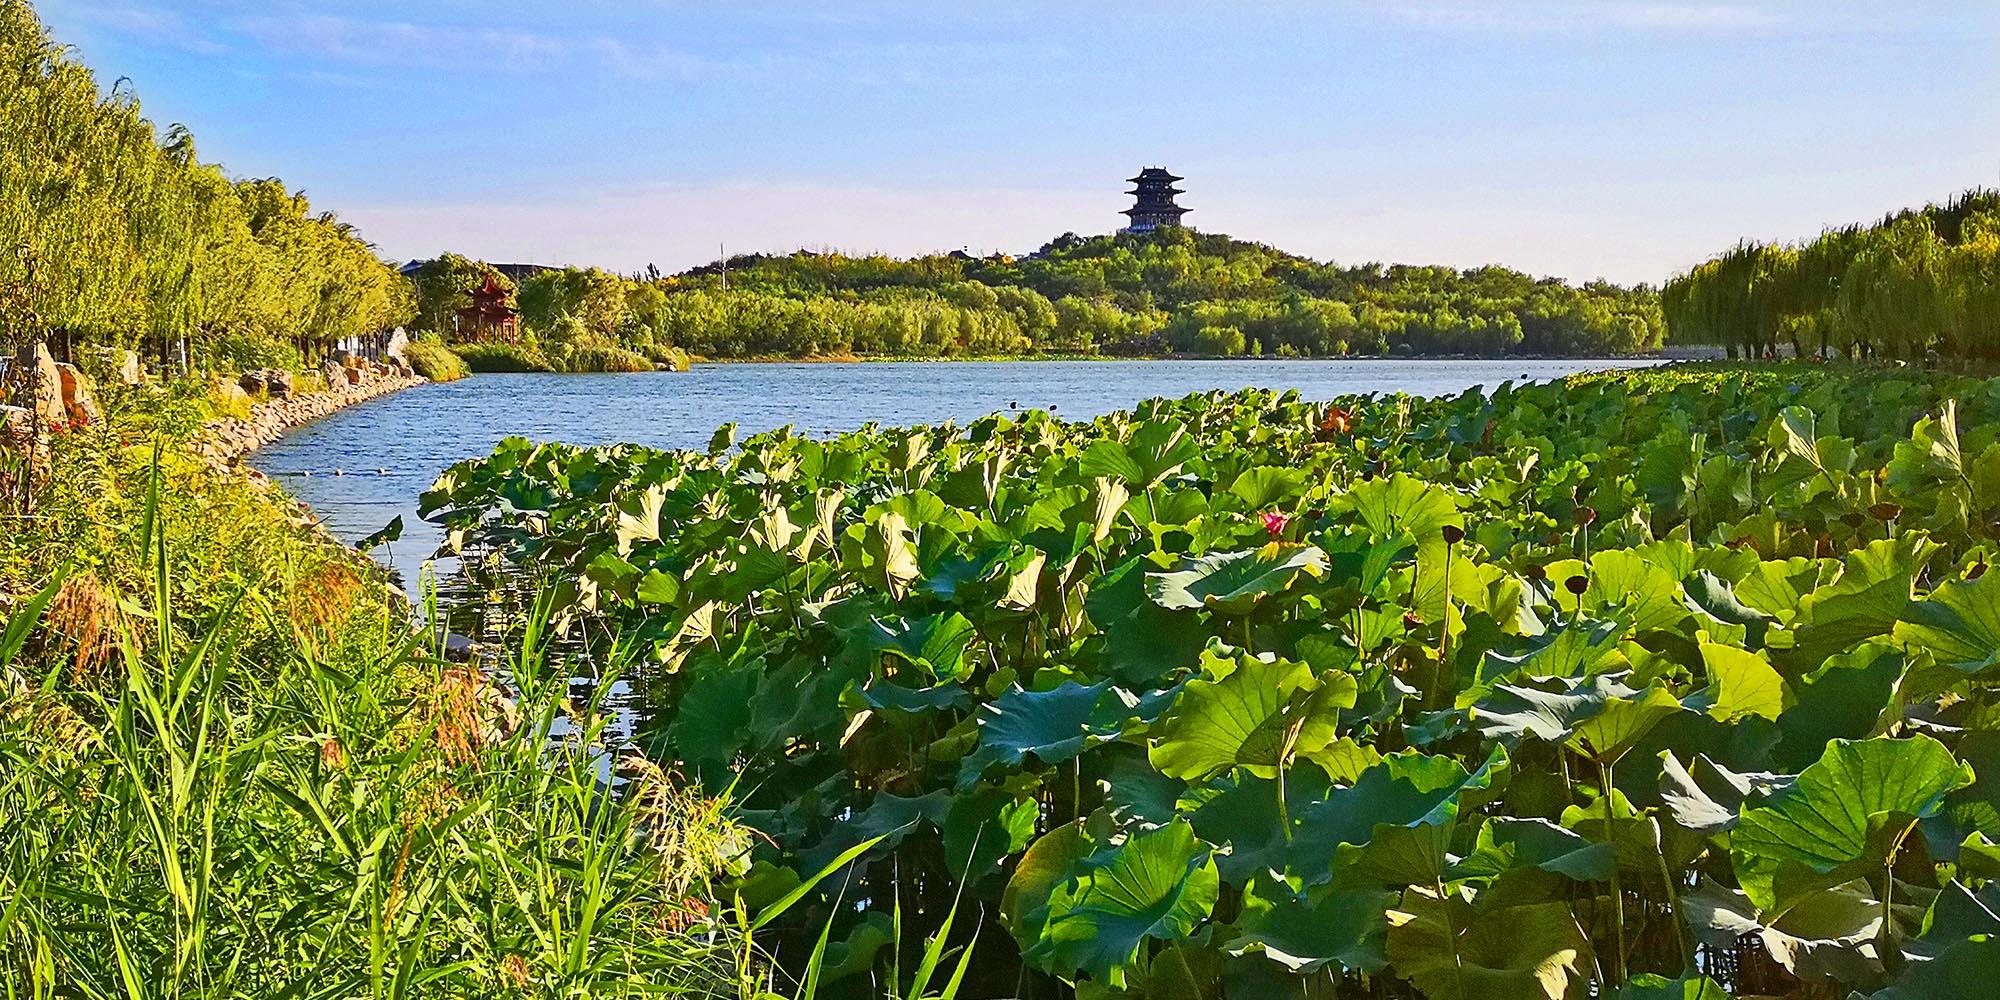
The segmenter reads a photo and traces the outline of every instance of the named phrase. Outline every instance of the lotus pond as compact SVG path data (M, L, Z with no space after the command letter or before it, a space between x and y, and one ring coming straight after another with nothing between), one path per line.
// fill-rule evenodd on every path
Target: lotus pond
M492 456L452 467L424 497L424 512L481 566L538 581L581 646L641 652L641 749L734 801L762 837L736 891L752 910L851 857L772 927L779 957L819 968L822 996L882 996L936 934L970 961L959 994L970 997L1504 998L1773 996L1890 999L1984 996L2000 951L2000 726L2000 574L1987 574L2000 512L2000 382L1873 368L1691 366L1593 375L1434 399L1371 395L1320 402L1266 389L1159 399L1077 423L1037 411L815 439L786 429L686 450L502 442Z

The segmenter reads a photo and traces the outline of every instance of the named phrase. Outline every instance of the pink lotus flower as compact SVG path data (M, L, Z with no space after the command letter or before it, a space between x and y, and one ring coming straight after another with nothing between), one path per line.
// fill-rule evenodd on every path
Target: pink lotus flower
M1262 514L1264 527L1270 537L1276 538L1282 535L1289 523L1290 517L1282 512L1270 511Z

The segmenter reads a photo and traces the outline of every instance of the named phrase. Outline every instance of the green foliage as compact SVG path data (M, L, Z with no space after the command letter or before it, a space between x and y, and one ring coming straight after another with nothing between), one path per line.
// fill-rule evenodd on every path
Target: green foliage
M1831 230L1800 246L1745 243L1669 282L1661 296L1673 341L1723 345L1733 355L1759 356L1785 343L1798 355L1825 353L1845 356L1919 359L1931 352L1958 358L2000 358L2000 216L2000 192L1974 189L1947 203L1898 213L1873 226Z
M273 179L231 182L218 167L199 163L191 136L178 125L159 135L123 82L106 93L67 50L51 41L27 2L0 1L0 142L6 179L0 194L0 285L23 289L10 315L0 315L0 332L24 332L28 326L63 330L85 341L127 349L189 336L193 362L208 366L210 348L234 351L247 341L284 339L311 346L392 327L411 315L410 288L351 229Z
M406 345L403 356L416 373L435 382L453 381L467 376L471 370L463 358L440 342L432 340L415 340Z
M20 996L223 997L653 996L660 988L729 996L765 977L729 909L708 907L713 877L736 866L748 841L719 802L643 762L626 762L618 788L603 781L614 713L598 699L575 701L540 618L531 615L503 665L513 698L477 666L444 663L441 632L412 633L408 607L366 559L316 533L275 490L216 472L166 440L147 448L145 410L123 404L108 424L61 439L60 477L39 495L34 531L9 532L0 546L0 596L39 580L25 601L7 600L0 644L0 975ZM544 739L558 725L569 735L558 745Z
M869 429L826 441L780 430L690 453L507 442L489 459L453 467L425 498L430 517L572 586L571 615L617 619L651 653L642 737L657 754L742 793L768 870L811 871L871 835L885 837L854 870L839 935L860 935L891 901L943 913L957 889L1002 916L1009 935L977 938L987 961L1010 949L1040 974L1137 996L1505 997L1782 995L1828 977L1844 992L1926 988L1925 955L1980 962L1986 953L1921 929L1921 909L1993 873L1994 638L2000 598L1987 573L2000 498L1980 469L2000 466L2000 383L1838 365L1610 372L1451 398L1355 397L1320 403L1272 392L1208 393L1070 424L1039 412L989 416L964 427ZM801 954L821 924L773 926ZM1018 977L1003 964L978 989L1011 996Z
M538 348L525 344L513 344L497 342L471 342L454 345L452 349L465 363L472 372L552 372L558 369Z
M1653 292L1594 283L1578 288L1500 268L1346 267L1315 262L1256 244L1176 228L1145 236L1064 237L1023 258L940 255L903 260L806 253L731 258L726 291L716 265L666 279L653 336L714 356L867 354L896 356L1055 353L1163 354L1320 356L1386 352L1499 354L1630 353L1658 347L1662 326Z

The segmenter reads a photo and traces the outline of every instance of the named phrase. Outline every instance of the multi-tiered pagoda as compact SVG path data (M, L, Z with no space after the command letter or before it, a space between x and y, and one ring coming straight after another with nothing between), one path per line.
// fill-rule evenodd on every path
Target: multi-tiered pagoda
M1147 167L1128 181L1136 187L1127 193L1135 196L1135 206L1122 212L1131 220L1123 232L1134 234L1148 234L1162 227L1180 225L1182 216L1190 211L1177 205L1174 200L1175 196L1186 192L1174 187L1174 183L1184 179L1161 168Z

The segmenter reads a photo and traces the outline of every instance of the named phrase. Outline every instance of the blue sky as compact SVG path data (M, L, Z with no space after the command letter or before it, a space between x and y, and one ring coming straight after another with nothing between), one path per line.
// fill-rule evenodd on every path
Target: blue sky
M1061 231L1105 232L1119 224L1124 177L1151 163L1186 174L1188 224L1343 262L1500 263L1575 279L1658 280L1741 238L1795 238L2000 178L2000 3L1599 0L1233 0L1229 2L707 2L703 0L405 0L40 0L43 19L108 81L129 76L149 116L192 127L202 155L243 176L278 175L359 226L392 259L452 249L493 259L677 269L731 250L1028 251Z

